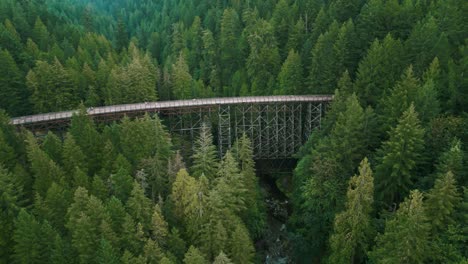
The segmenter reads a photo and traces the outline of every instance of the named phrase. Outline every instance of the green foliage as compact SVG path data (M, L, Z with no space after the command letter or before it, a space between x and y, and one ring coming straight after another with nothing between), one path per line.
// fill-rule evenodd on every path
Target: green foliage
M291 49L288 55L281 68L280 72L278 76L278 87L277 94L300 94L304 93L303 87L303 73L301 59L299 53Z
M372 172L366 157L361 163L359 169L359 175L355 175L350 179L347 193L347 197L344 211L336 215L334 223L334 230L330 240L330 249L331 253L328 261L331 263L358 263L365 259L367 249L371 241L372 231L372 223L371 214L373 207L374 186Z
M204 175L211 181L215 178L219 163L217 159L217 151L215 145L213 145L213 137L211 133L211 128L204 122L201 128L199 136L195 143L194 149L194 153L192 157L193 163L191 170L193 175L198 178L202 175Z
M390 206L394 203L398 203L409 191L413 183L415 170L420 162L420 157L423 150L423 137L424 131L421 127L413 105L411 105L403 114L399 120L397 126L391 130L389 140L384 142L379 152L380 156L379 163L376 168L376 193L380 201Z
M424 209L423 201L423 194L416 190L411 192L409 197L404 200L400 205L394 217L386 222L384 233L377 236L377 243L375 247L369 254L370 259L376 263L423 263L428 257L430 253L429 242L429 234L430 226L427 222L428 218Z
M201 253L196 247L190 246L190 247L186 254L185 254L183 262L186 264L204 264L208 263L204 257Z

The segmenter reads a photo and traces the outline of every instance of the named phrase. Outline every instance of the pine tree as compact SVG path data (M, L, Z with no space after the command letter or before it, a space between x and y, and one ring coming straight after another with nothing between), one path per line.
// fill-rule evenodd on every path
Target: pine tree
M164 255L162 251L162 250L157 242L151 239L147 239L147 241L143 249L145 258L147 263L155 263L153 264L159 263Z
M448 225L456 223L454 222L453 215L460 201L461 200L457 191L456 181L452 172L448 171L447 173L441 175L436 179L434 187L431 189L427 195L427 199L425 203L427 214L430 218L431 227L435 230L441 230L446 229Z
M334 223L334 232L330 239L330 250L329 263L358 263L364 259L371 239L372 231L372 223L371 214L373 207L373 181L372 172L366 157L361 163L359 169L359 175L355 175L350 179L349 184L346 203L344 211L336 215Z
M30 70L26 78L27 80L27 85L31 93L31 101L36 112L48 112L62 110L68 110L77 105L76 94L76 82L73 78L70 71L63 66L56 58L52 64L42 61L38 61L33 69Z
M185 169L181 169L177 174L176 178L172 186L171 199L174 205L173 214L181 221L184 219L186 210L196 190L196 180L188 174Z
M423 149L423 139L424 131L420 126L417 114L412 104L403 114L398 123L398 125L391 130L389 140L384 142L380 150L380 163L376 168L376 180L377 194L380 201L388 205L399 202L410 189L413 181L415 169L419 163L420 156Z
M38 262L42 253L39 243L39 239L38 235L40 227L40 225L33 216L26 212L23 208L19 213L15 222L15 230L13 236L13 240L15 243L13 248L14 248L13 258L15 262L21 263L25 263Z
M312 60L308 80L308 93L329 93L333 91L336 86L336 75L342 73L342 69L336 69L337 61L335 54L333 45L339 33L339 26L336 21L329 27L328 31L320 35L312 51Z
M229 248L229 252L232 258L233 262L238 263L250 263L254 255L255 251L253 244L249 236L248 231L242 223L237 223L231 238Z
M47 51L48 49L50 39L50 35L47 29L42 20L38 17L37 18L35 22L34 27L32 31L32 37L34 41L38 44L39 48L43 51Z
M145 196L144 191L138 183L135 180L133 183L133 188L131 192L130 196L126 204L127 212L138 222L142 224L146 231L149 229L151 223L152 209L151 211L152 204L150 199Z
M304 92L303 87L303 70L300 55L295 50L290 50L288 56L284 62L281 68L280 72L278 76L278 90L277 94L286 94L290 95L295 94L301 94Z
M224 10L221 22L220 45L220 53L221 65L223 65L222 76L222 80L226 80L237 70L240 65L240 61L241 51L239 48L239 36L241 33L240 22L239 17L236 11L232 8L228 8Z
M189 250L187 252L184 257L183 262L185 264L207 264L208 262L197 248L193 246L190 246Z
M225 208L234 213L238 213L243 212L246 208L246 204L245 204L247 189L246 189L243 177L239 170L239 166L237 162L234 158L230 151L227 151L222 161L221 162L216 180L216 185L215 187L218 192L222 194L221 202Z
M118 173L110 175L110 180L112 184L112 193L119 199L124 202L126 202L129 197L132 190L132 182L133 182L132 178L127 172L124 168L120 167L117 172Z
M229 259L227 255L221 251L217 257L215 259L213 263L214 264L232 264L233 262Z
M254 95L263 95L272 94L274 86L280 66L281 59L274 34L274 28L269 22L259 19L250 30L246 29L248 35L247 39L250 46L250 53L246 62L246 67L248 75L251 81L251 93Z
M29 133L26 140L27 142L27 153L28 159L31 165L31 170L34 178L35 178L34 182L33 187L36 192L43 197L45 197L47 191L52 183L53 182L59 183L63 182L64 177L61 169L57 165L54 161L52 161L44 151L40 149L33 135Z
M46 136L42 144L42 148L48 155L51 159L60 164L62 163L62 141L53 132L49 131Z
M127 48L128 44L128 35L126 26L121 15L119 15L118 20L116 32L116 47L118 51L122 51L123 49Z
M73 136L69 133L67 133L63 146L63 166L65 171L68 175L72 175L78 167L80 170L86 170L85 156L80 148L77 144Z
M165 245L169 234L169 229L168 224L165 220L163 215L162 214L159 204L158 204L154 207L154 211L152 216L151 225L152 236L154 240L158 242L158 244L163 245Z
M172 65L172 75L171 73L172 89L173 93L176 99L186 99L191 98L192 94L192 76L190 75L188 66L182 53L180 53L176 63Z
M107 240L103 239L101 239L97 254L97 259L96 263L103 264L119 264L120 262L118 255L118 253Z
M0 164L0 206L5 209L0 211L0 224L2 227L0 233L0 261L7 263L11 261L13 240L14 222L19 210L20 210L20 206L18 194L21 190L21 186L15 186L14 181L13 183L14 176L12 175L5 169Z
M205 123L203 123L200 132L199 136L195 142L194 153L192 157L193 163L191 169L193 176L198 178L203 174L210 180L214 180L219 164L217 158L217 153L216 148L213 144L213 137L211 132L211 128Z
M418 92L419 92L420 88L419 80L415 77L413 73L412 66L410 66L405 72L400 80L390 92L389 96L383 99L383 102L381 107L382 111L382 120L384 132L388 130L396 125L399 119L405 110L412 104L416 101ZM415 110L419 112L420 111L415 104Z
M367 105L375 106L383 94L391 88L400 75L404 66L403 61L403 47L400 41L393 39L389 33L382 42L375 40L370 47L364 57L360 62L357 71L354 90L364 104Z
M2 61L0 68L0 106L10 114L13 116L16 116L27 113L28 109L24 105L27 94L24 84L24 78L21 73L16 63L11 55L8 50L0 49L0 61Z
M263 200L255 170L255 162L253 159L254 154L251 140L244 134L237 140L233 148L233 154L237 159L240 166L240 171L242 175L244 185L246 189L246 198L245 202L248 206L243 218L249 230L251 235L255 238L262 233L265 223L265 212L262 204Z
M427 222L427 218L423 203L423 195L417 190L411 192L409 197L404 200L400 205L394 217L386 222L384 233L377 236L377 242L375 247L369 254L370 259L376 263L424 263L430 254L429 249L429 233L430 227Z
M86 114L86 108L81 104L78 114L74 114L71 119L71 125L69 131L75 141L85 156L87 171L90 175L94 175L97 171L98 173L101 157L101 138L92 119Z

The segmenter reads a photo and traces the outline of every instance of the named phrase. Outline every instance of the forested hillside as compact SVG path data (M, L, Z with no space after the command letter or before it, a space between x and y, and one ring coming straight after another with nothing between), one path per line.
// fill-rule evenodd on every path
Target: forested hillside
M0 0L0 190L0 263L359 263L466 263L468 256L468 178L467 150L468 138L468 4L462 0L270 0L230 1L178 0ZM256 175L252 143L244 135L221 159L217 155L211 127L205 126L190 153L175 144L159 117L127 118L113 124L96 124L84 114L86 107L137 102L223 96L269 95L273 94L334 94L334 100L328 109L320 131L315 131L296 157L298 161L288 188L282 188L291 203L291 213L284 229L288 234L286 255L271 256L272 251L261 246L269 234L265 193ZM25 130L17 130L9 124L9 117L81 108L68 130L37 137Z

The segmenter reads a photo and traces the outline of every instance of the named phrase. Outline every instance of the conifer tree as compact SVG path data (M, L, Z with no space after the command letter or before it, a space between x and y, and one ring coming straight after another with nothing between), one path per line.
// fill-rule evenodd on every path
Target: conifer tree
M101 152L101 138L92 119L88 116L87 116L85 107L81 104L78 114L74 114L71 119L71 125L69 131L75 141L85 156L85 160L87 165L88 170L87 171L90 175L94 175L94 173L98 172L99 168Z
M377 242L375 247L369 254L370 259L376 263L423 263L429 257L429 234L430 226L427 222L427 218L423 202L423 195L417 190L411 192L409 196L400 205L394 217L386 222L384 233L377 236Z
M165 220L163 215L162 214L159 204L157 204L154 208L151 223L151 230L153 239L159 243L157 244L164 245L165 245L168 237L169 235L169 229L168 224Z
M233 232L230 240L229 251L232 258L233 262L238 263L250 263L254 255L255 250L252 242L249 236L248 231L242 223L237 223L237 224Z
M60 164L61 164L62 160L62 141L53 132L49 131L46 136L41 146L44 151L48 154L51 159Z
M243 212L246 208L246 204L245 204L247 189L246 189L243 177L239 170L238 163L235 159L231 153L231 151L227 151L220 165L217 178L215 187L217 191L222 194L221 200L223 204L230 212L237 213Z
M447 173L441 175L436 179L434 187L431 189L427 195L427 199L425 203L427 215L430 216L429 220L431 224L432 229L439 231L445 229L449 225L455 223L454 219L454 213L460 201L461 200L457 191L456 181L452 172L448 171Z
M262 205L263 200L255 170L255 162L253 159L254 155L251 140L244 134L237 140L233 148L233 154L237 159L240 166L240 171L242 175L244 185L246 189L246 198L245 202L247 206L246 213L242 216L249 230L251 235L255 237L262 233L265 223L264 221L265 215L264 209Z
M355 91L364 105L368 104L372 106L376 105L383 94L391 88L400 75L404 66L402 57L403 51L403 47L400 41L394 39L389 33L382 42L376 39L372 44L364 57L360 62L357 71L355 83ZM378 2L382 0L374 0Z
M381 107L382 111L382 120L384 132L388 130L396 125L399 119L403 113L410 105L415 103L420 87L419 80L415 77L411 65L405 72L400 80L390 92L390 95L383 99L383 102ZM417 105L414 105L416 111L420 112Z
M358 263L364 259L371 240L372 230L372 222L371 215L373 203L373 190L374 188L372 172L367 157L361 163L359 169L359 174L352 177L349 182L346 203L344 211L336 215L334 223L334 231L330 239L330 250L329 263Z
M164 255L158 243L150 238L148 239L147 239L146 243L143 249L145 258L147 263L160 263L161 260Z
M207 264L208 262L197 248L193 246L190 246L189 250L187 252L184 257L183 263L186 264Z
M31 170L35 179L33 187L36 192L43 197L45 197L47 191L50 186L54 181L58 183L62 182L64 177L61 169L57 165L54 161L52 161L44 151L40 149L33 135L29 133L27 136L27 153L28 159L31 165Z
M279 88L278 86L277 94L301 94L304 92L303 87L303 71L301 59L299 53L293 50L290 50L288 55L281 68L280 72L278 76L278 82Z
M231 264L233 263L224 252L221 251L217 257L215 259L213 263L214 264Z
M329 28L327 32L320 35L312 51L312 60L308 80L308 93L329 93L333 91L336 86L336 75L341 73L343 69L336 69L337 59L335 55L333 45L338 35L339 29L339 24L335 21Z
M25 209L21 209L15 221L15 230L13 235L14 245L14 251L13 258L15 262L22 263L39 262L42 253L39 242L40 237L38 236L39 234L40 224L36 220L31 214L27 213Z
M173 213L181 222L185 215L185 213L196 190L196 180L188 174L185 169L181 169L177 174L176 178L172 186L171 199L174 205Z
M53 63L50 64L44 61L38 61L33 69L30 70L26 78L28 87L31 93L31 101L36 112L47 112L63 110L68 110L77 105L76 94L76 83L71 74L56 58Z
M213 144L213 137L211 132L211 128L205 123L203 123L200 132L198 139L195 141L194 152L193 157L192 155L193 164L191 168L192 174L197 178L203 174L210 180L214 180L219 164L217 158L217 153L216 148Z
M20 209L19 197L17 192L21 191L21 186L15 186L14 182L12 182L13 176L5 169L0 164L0 206L5 209L0 211L0 224L2 227L0 233L0 260L5 262L5 263L9 262L12 255L13 241L14 221Z
M63 167L65 171L68 175L72 175L78 167L80 170L86 170L85 157L82 151L78 145L77 145L75 140L73 136L69 133L67 133L63 146Z
M108 241L104 239L101 239L100 242L99 249L98 247L97 259L96 263L103 264L119 264L120 262L118 255L116 251Z
M412 104L403 114L398 123L398 125L391 130L389 140L384 142L380 150L380 163L376 168L376 180L377 194L381 202L390 205L395 202L399 202L410 189L412 187L415 169L419 163L420 156L423 149L423 138L424 132L419 123L418 116Z
M24 79L16 63L11 55L8 50L0 49L0 61L2 61L0 68L0 106L10 114L13 116L18 116L27 112L28 112L24 104L26 99L25 96L27 96L24 84Z
M117 172L118 173L113 174L110 176L110 180L112 184L112 193L119 199L124 202L126 202L129 197L132 190L132 185L133 181L131 176L128 173L125 168L120 167Z
M188 66L181 51L175 64L172 65L172 75L171 73L172 89L173 93L176 99L189 99L192 95L192 76L190 75Z
M146 230L148 230L150 226L152 213L151 207L152 205L151 200L145 196L144 191L138 183L135 180L133 183L133 188L131 192L130 196L126 204L127 211L137 222L141 223Z

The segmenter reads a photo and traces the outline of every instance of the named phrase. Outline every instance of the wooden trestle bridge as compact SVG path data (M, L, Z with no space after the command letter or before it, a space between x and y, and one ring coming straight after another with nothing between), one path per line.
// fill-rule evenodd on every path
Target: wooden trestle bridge
M217 130L214 130L220 156L231 146L234 141L244 133L253 141L255 159L278 159L291 158L305 142L313 130L320 128L322 117L326 107L332 99L332 95L301 95L299 96L266 96L244 97L214 98L169 101L151 102L88 108L86 113L97 122L107 122L117 120L126 115L130 117L137 117L149 113L157 113L166 123L172 133L177 133L189 136L193 142L204 121ZM35 131L57 130L68 126L71 118L78 110L42 114L12 118L13 125Z

